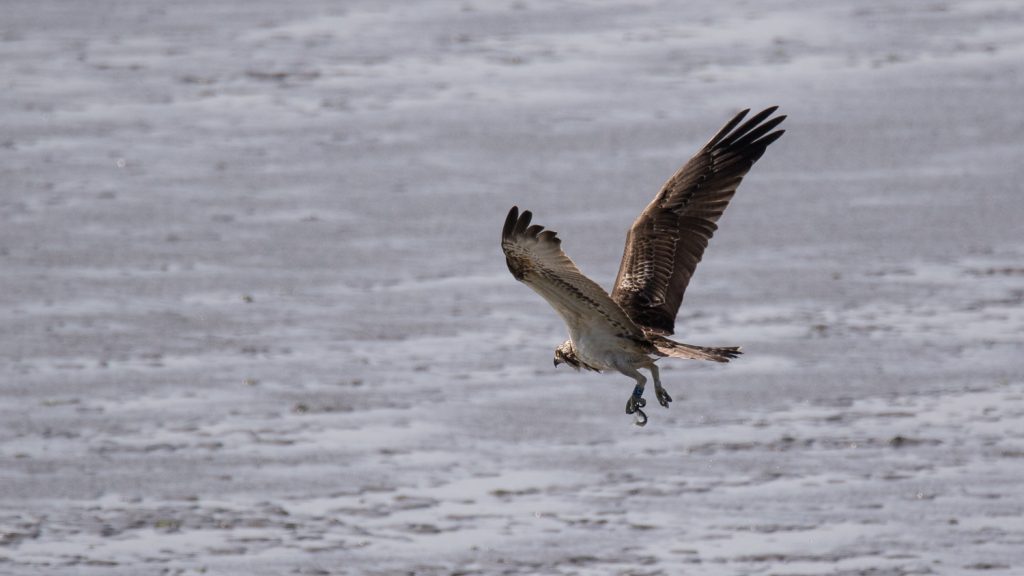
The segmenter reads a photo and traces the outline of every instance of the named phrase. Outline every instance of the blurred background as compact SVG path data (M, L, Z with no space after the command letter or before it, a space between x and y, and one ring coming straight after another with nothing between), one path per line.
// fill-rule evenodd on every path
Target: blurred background
M3 574L843 574L1010 574L1024 566L1024 241L1023 235L1024 15L1012 1L717 2L460 1L155 2L8 0L0 24L0 568ZM566 337L563 325L542 299L508 275L498 241L507 208L516 203L563 237L563 247L585 273L610 289L628 226L669 176L738 110L778 104L788 133L771 147L740 187L687 292L676 327L680 341L744 347L746 355L727 365L664 361L662 377L676 401L669 410L650 404L650 425L640 430L623 411L631 380L551 369L552 349Z

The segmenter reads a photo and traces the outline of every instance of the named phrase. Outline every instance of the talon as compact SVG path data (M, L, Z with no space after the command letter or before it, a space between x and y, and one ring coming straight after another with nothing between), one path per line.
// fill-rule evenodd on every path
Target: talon
M648 418L645 412L641 409L637 408L636 413L634 424L639 427L642 427L646 425L648 421Z
M648 418L646 414L642 409L647 404L646 400L642 396L645 388L641 386L636 386L632 394L627 402L625 410L627 414L635 414L635 419L634 424L641 427L647 424Z
M670 403L674 400L672 398L664 388L656 388L656 395L659 402L662 406L668 408Z
M642 396L645 388L641 385L637 385L634 389L627 403L626 408L626 414L633 414L646 405L646 401Z
M646 400L641 397L635 396L631 396L627 402L625 410L627 414L633 414L640 410L640 408L646 406Z

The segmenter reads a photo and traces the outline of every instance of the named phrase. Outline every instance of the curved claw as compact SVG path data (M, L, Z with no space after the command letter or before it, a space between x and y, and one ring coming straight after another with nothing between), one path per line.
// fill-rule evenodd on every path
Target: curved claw
M635 414L635 424L642 427L647 424L648 418L646 414L642 409L646 405L646 401L641 395L644 389L637 387L627 402L625 410L627 414Z
M646 401L644 398L633 395L627 402L626 408L625 410L627 414L632 414L636 412L641 408L646 406Z
M656 388L656 395L659 402L662 406L668 408L673 399L667 392L664 388Z
M637 408L635 412L635 419L634 424L639 427L642 427L646 425L648 421L648 418L645 412L641 409Z

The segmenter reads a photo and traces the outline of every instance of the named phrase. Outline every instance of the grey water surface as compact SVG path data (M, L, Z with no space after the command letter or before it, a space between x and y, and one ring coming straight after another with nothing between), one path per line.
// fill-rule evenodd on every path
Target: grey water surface
M863 575L1024 573L1024 17L1015 1L716 2L462 1L11 1L0 22L0 574L254 574ZM788 128L742 184L688 290L677 324L678 339L700 345L743 345L746 355L726 366L665 360L662 379L676 400L669 411L649 403L650 425L638 429L623 411L631 380L551 368L552 351L566 331L548 305L508 274L497 242L506 210L515 203L555 231L582 270L610 289L629 224L669 176L737 110L778 104Z

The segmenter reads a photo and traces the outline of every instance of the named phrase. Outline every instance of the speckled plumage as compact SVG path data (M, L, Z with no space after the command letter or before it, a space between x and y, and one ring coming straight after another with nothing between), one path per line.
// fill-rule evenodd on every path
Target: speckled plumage
M555 351L555 365L562 363L595 371L614 370L634 378L637 384L626 411L642 414L644 378L637 368L650 369L660 401L666 408L671 399L662 387L654 361L664 356L725 362L741 353L737 347L708 348L678 343L665 337L673 333L675 319L686 289L721 216L745 174L784 130L774 130L786 116L771 117L777 107L770 107L741 124L749 110L738 113L668 181L631 226L613 291L609 294L582 273L563 251L556 233L532 222L532 213L511 207L502 230L502 246L510 272L548 301L565 322L571 337Z

